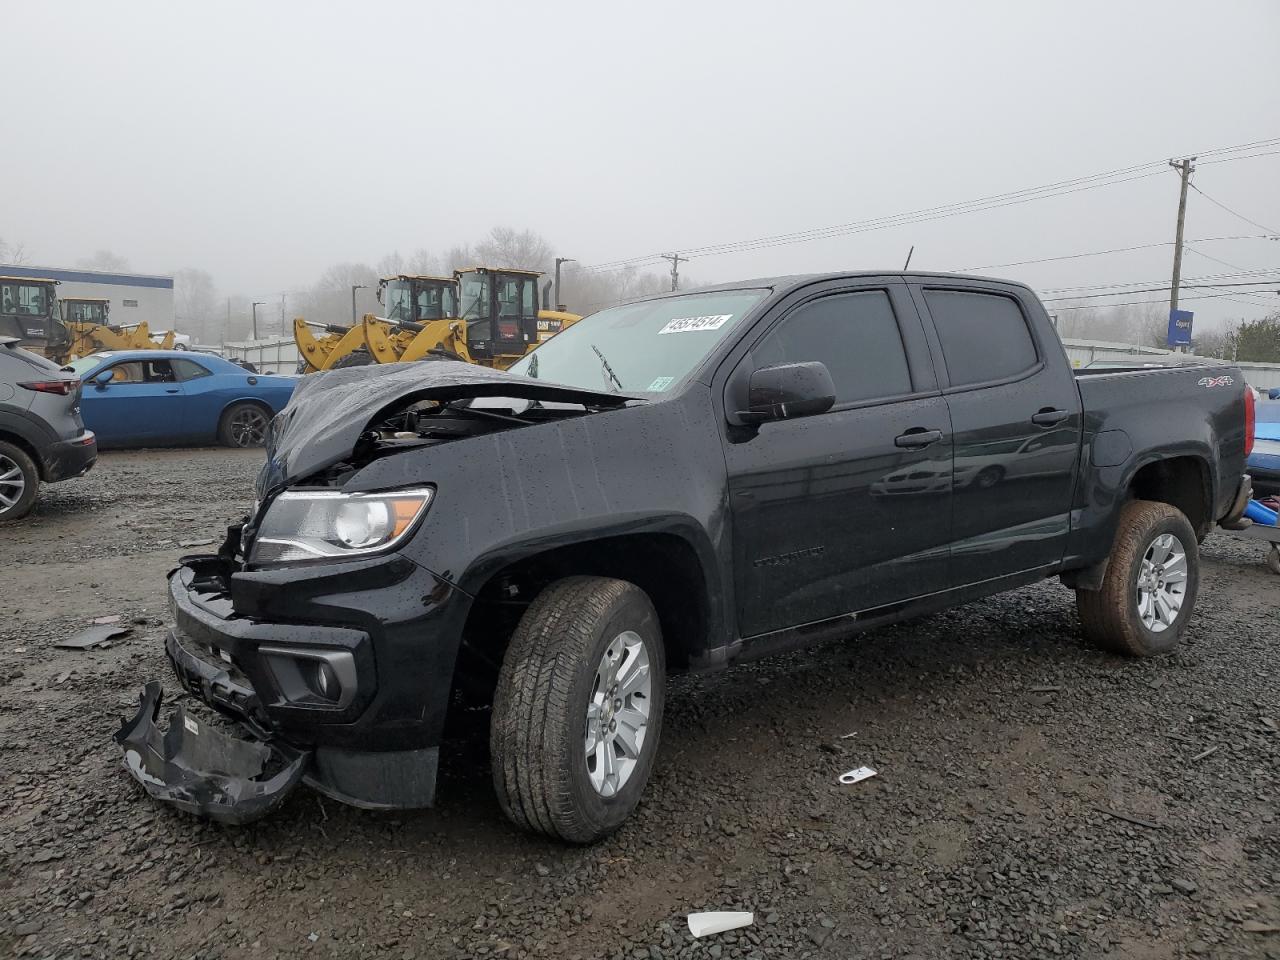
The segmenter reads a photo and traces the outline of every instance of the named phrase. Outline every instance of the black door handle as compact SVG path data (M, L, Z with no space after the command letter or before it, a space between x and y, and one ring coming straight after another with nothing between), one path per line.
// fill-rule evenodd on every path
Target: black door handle
M1035 424L1045 426L1049 426L1057 424L1067 419L1070 415L1070 411L1050 408L1044 408L1032 416L1031 420Z
M897 447L908 449L920 449L942 440L943 436L942 432L935 429L914 428L896 437L894 442Z
M169 394L176 394L180 392L179 388L166 388L165 392Z

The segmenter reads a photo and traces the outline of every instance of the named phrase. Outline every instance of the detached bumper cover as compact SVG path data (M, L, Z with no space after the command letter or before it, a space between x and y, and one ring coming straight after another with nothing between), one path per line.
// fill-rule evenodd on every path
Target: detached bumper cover
M267 744L232 737L187 716L183 703L176 706L166 732L157 725L164 694L160 682L149 682L141 695L138 712L113 737L124 750L124 768L155 798L187 811L222 823L245 824L267 816L281 804L302 779L312 755L278 743Z

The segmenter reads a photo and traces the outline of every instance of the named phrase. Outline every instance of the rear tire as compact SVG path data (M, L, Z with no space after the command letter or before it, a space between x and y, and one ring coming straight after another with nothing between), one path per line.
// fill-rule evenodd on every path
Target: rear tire
M250 402L241 402L232 405L224 411L219 423L218 432L218 441L225 446L245 448L262 446L265 440L265 432L273 416L258 404Z
M1124 505L1101 589L1076 591L1078 615L1086 638L1101 649L1134 657L1147 657L1170 651L1182 639L1198 595L1199 567L1197 537L1185 514L1170 505L1151 501L1134 501Z
M573 576L549 585L527 609L513 635L499 675L491 719L490 748L495 789L504 813L519 827L576 843L591 843L615 831L637 806L657 753L664 704L665 658L658 617L646 593L627 581L591 576Z
M0 523L21 519L32 511L37 497L40 477L35 463L24 449L0 440Z

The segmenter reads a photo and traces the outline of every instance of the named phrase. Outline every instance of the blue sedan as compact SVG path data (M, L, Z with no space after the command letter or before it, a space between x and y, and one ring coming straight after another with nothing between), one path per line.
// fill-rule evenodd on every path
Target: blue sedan
M200 444L216 441L229 446L246 447L262 445L268 421L287 404L296 383L297 377L255 374L231 362L209 354L188 351L140 350L96 353L74 361L66 368L80 375L82 382L81 411L85 425L97 435L99 447Z

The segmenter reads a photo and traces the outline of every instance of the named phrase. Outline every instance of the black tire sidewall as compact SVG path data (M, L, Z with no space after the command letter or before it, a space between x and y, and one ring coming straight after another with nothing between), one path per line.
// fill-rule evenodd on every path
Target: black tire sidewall
M13 460L23 473L25 487L22 495L13 507L0 511L0 524L20 520L30 513L37 497L40 478L36 463L26 451L12 444L0 440L0 453Z
M1159 654L1173 649L1182 638L1197 599L1199 582L1199 562L1196 536L1188 521L1182 515L1165 517L1150 526L1140 539L1142 545L1129 560L1128 568L1125 572L1126 617L1145 654ZM1187 559L1187 586L1178 615L1170 626L1158 633L1147 628L1138 613L1137 600L1137 584L1143 558L1154 540L1167 533L1172 534L1182 547Z
M573 793L573 805L588 825L592 834L603 834L617 828L636 807L651 773L659 746L665 702L665 659L661 631L656 612L645 594L633 586L595 628L595 638L590 654L579 665L571 688L566 781ZM589 782L585 753L586 710L593 686L597 667L609 643L621 633L629 630L639 635L646 646L650 664L651 706L645 741L638 764L627 781L614 797L602 797Z

